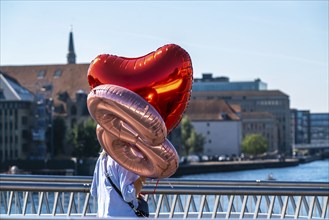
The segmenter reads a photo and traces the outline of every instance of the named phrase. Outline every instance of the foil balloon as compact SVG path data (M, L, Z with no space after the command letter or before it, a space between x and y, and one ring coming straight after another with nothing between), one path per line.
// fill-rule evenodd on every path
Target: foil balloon
M173 44L168 44L144 56L136 58L128 58L105 54L97 56L92 62L89 67L88 74L88 81L91 88L92 89L99 85L110 84L121 86L137 93L153 106L158 111L165 122L168 133L178 125L187 106L190 96L193 78L192 73L193 73L191 60L189 54L183 49L177 45Z
M122 87L114 85L101 85L96 87L89 93L87 101L88 109L91 115L98 123L97 130L97 137L101 145L112 158L127 169L140 175L152 178L163 178L168 177L174 174L178 167L178 155L175 149L166 138L167 130L164 122L159 114L152 106L136 93Z
M88 80L91 90L87 99L87 104L90 114L97 122L97 137L100 143L107 153L122 166L142 176L153 178L164 178L173 175L178 167L178 155L175 149L167 138L167 134L178 125L187 106L190 96L192 84L192 66L190 58L187 52L177 45L171 44L162 47L144 56L136 58L128 58L105 54L97 56L89 66L88 75Z

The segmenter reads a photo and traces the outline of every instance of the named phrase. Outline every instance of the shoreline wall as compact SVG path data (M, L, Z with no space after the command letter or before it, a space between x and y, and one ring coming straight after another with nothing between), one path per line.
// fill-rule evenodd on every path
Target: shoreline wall
M296 166L300 164L299 159L287 159L283 161L275 160L267 160L245 161L222 162L205 162L195 163L180 165L173 177L178 177L184 175L201 174L205 173L224 172L250 170L268 168L278 168L283 167Z
M20 160L7 162L0 165L1 171L2 173L7 172L9 167L14 165L18 167L21 173L31 174L52 175L79 175L88 176L93 175L93 173L97 157L92 159L87 159L74 161L72 160L51 160L47 161L39 160ZM306 163L305 158L304 160L296 159L288 159L284 160L263 160L241 161L211 162L199 162L184 164L180 164L176 172L172 177L178 177L184 175L201 174L206 173L225 172L249 170L268 168L278 168L283 167L296 166L302 163Z

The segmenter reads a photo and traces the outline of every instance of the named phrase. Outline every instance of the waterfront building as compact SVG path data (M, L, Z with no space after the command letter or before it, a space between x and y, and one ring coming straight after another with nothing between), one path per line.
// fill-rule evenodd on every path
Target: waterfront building
M0 70L15 78L25 87L30 91L36 94L42 92L47 99L53 99L53 111L54 115L62 116L67 118L67 124L69 127L73 127L74 123L80 120L80 116L84 116L83 113L86 113L86 102L84 107L81 108L80 104L82 96L86 98L89 91L89 86L86 77L89 64L58 64L54 65L44 65L22 66L1 66Z
M311 113L310 116L310 122L311 126L310 130L311 136L310 140L313 145L321 144L326 147L329 148L329 113Z
M27 158L30 152L38 154L43 152L43 145L39 142L35 142L31 135L31 131L34 127L35 123L34 112L34 95L25 88L20 85L15 79L1 72L0 73L0 161L3 162L6 160ZM36 144L41 144L38 150Z
M290 117L290 105L289 96L282 92L278 90L242 90L240 91L193 91L192 94L191 100L225 100L228 104L233 105L240 105L241 109L241 113L249 113L254 112L261 114L264 112L270 113L272 115L269 119L273 116L277 122L277 144L272 144L273 147L277 146L277 151L282 154L291 155L292 151L291 142ZM247 134L252 133L251 127L246 125L247 126L243 126L243 137ZM272 135L274 141L276 135L274 132ZM262 131L263 134L269 131ZM243 116L242 119L243 122Z
M63 117L68 128L73 128L74 125L85 120L89 117L89 114L86 103L87 96L90 90L87 80L87 72L90 64L76 64L76 57L73 44L73 33L70 31L69 38L69 43L67 57L67 64L32 65L12 66L0 66L0 71L4 73L12 78L16 79L17 83L21 85L36 96L36 102L39 106L38 114L42 115L46 114L49 122L47 126L52 127L52 121L56 116ZM43 140L43 131L36 129L32 135L37 139ZM52 146L53 140L51 140L52 131L50 130L49 136L45 138L49 143L48 151L53 152ZM42 109L49 111L47 115ZM72 149L66 149L68 153L72 151ZM41 119L39 124L44 124L43 123Z
M259 79L255 79L254 81L229 81L229 78L224 76L220 77L213 77L213 73L203 73L201 78L195 78L192 87L192 91L228 91L255 90L267 90L267 84L263 82Z
M196 132L203 135L205 139L204 148L203 153L207 155L240 155L240 146L242 137L241 126L241 121L239 116L240 112L239 106L235 106L227 104L224 100L192 100L189 105L186 111L186 114L189 118Z
M291 129L292 143L293 145L298 144L310 144L311 140L311 134L310 130L311 128L310 111L308 110L303 110L291 109Z
M271 153L277 153L278 149L278 122L273 114L272 114L268 112L243 112L245 113L241 113L243 136L244 137L251 134L260 134L265 138L266 138L268 145L268 152Z
M67 122L67 126L72 127L78 122L83 121L85 116L89 116L89 115L85 101L90 89L87 80L87 72L90 64L76 64L76 56L74 51L73 38L73 33L70 31L69 38L69 44L67 56L67 64L32 65L14 66L0 66L0 70L10 76L17 79L19 83L30 91L35 94L42 92L45 97L53 100L53 114L65 117Z

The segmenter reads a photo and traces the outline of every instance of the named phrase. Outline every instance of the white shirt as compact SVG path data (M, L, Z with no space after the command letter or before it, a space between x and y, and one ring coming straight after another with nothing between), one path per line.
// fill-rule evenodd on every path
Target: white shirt
M115 217L119 216L132 217L136 217L136 215L132 209L126 202L132 202L135 207L139 206L136 197L136 193L133 183L140 177L136 174L131 172L124 168L116 162L109 156L105 155L99 157L96 164L92 183L91 188L91 194L93 197L97 197L98 206L97 217L106 217L110 216ZM106 174L106 169L112 181L117 187L120 190L125 201L124 202L122 198L115 190L111 185L105 174Z

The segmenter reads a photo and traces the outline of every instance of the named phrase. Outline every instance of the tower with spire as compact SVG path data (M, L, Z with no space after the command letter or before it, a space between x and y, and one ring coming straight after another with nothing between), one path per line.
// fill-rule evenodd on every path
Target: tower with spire
M73 36L73 34L72 27L70 32L69 39L69 44L67 56L67 63L70 64L75 64L76 62L76 55L74 51Z

